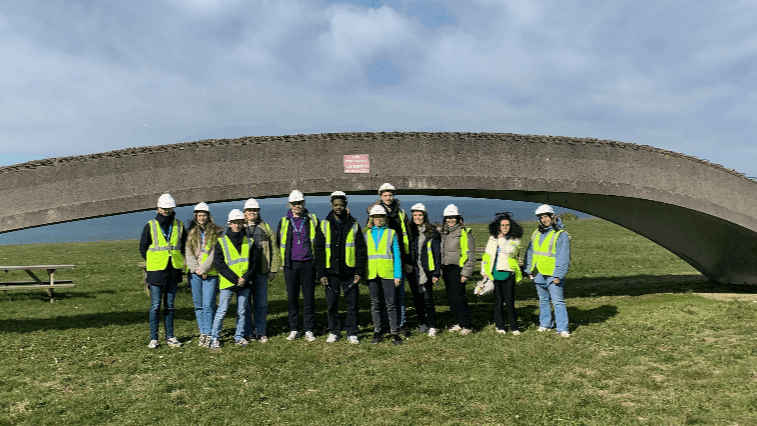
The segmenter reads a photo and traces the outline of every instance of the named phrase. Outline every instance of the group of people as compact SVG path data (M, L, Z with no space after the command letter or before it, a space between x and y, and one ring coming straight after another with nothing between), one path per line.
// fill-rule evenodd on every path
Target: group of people
M449 331L466 335L472 331L471 314L466 293L466 283L473 276L476 258L475 239L456 205L450 204L443 210L444 223L439 227L431 223L425 206L420 203L411 206L409 216L400 206L395 187L385 182L378 190L379 199L367 208L369 217L364 230L350 213L347 196L342 190L330 195L331 212L321 221L307 209L303 193L297 189L290 193L287 215L279 220L276 231L261 218L259 203L254 199L247 200L242 210L234 209L229 212L225 229L216 224L206 203L195 205L192 221L186 226L175 218L175 200L168 194L161 195L157 204L157 215L144 226L139 249L146 262L146 279L151 297L149 349L159 347L159 322L162 308L167 346L179 347L183 344L173 335L174 301L178 286L187 272L200 336L199 345L213 349L221 348L220 332L232 298L236 295L237 309L234 342L244 347L252 341L267 342L268 284L283 267L288 303L289 341L301 337L315 342L315 291L318 284L324 286L327 306L328 344L340 340L344 329L349 343L358 344L358 303L361 284L368 286L375 345L387 337L398 346L410 332L407 322L405 285L407 281L419 325L418 331L433 337L439 332L434 299L434 287L441 278L444 282L452 323ZM555 328L559 336L570 337L563 291L570 260L570 240L554 210L543 204L536 211L540 226L532 234L522 270L518 261L523 230L510 213L498 213L489 226L489 236L481 265L481 276L493 282L495 328L500 333L520 334L514 300L515 285L525 274L535 282L540 302L539 332ZM338 308L341 294L347 306L343 325ZM302 322L300 326L300 293L303 301Z

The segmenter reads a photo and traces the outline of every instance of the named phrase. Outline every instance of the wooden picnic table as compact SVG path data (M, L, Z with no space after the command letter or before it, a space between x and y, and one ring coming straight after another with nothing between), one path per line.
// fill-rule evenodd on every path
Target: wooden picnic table
M0 281L0 290L39 289L46 289L50 297L53 297L55 288L73 287L76 285L70 280L55 280L54 274L57 269L67 268L71 269L75 268L75 265L33 265L29 266L0 266L0 270L4 270L6 273L12 270L24 270L34 281ZM48 275L47 280L42 280L32 271L36 270L46 270Z

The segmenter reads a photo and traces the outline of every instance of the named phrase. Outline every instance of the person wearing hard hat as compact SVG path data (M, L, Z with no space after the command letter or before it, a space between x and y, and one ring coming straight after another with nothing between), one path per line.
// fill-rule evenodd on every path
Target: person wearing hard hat
M414 263L414 268L418 291L423 297L423 304L419 307L416 303L416 309L420 323L419 332L428 332L429 337L435 337L438 331L437 327L435 305L433 295L433 287L438 283L441 273L441 259L440 236L435 225L430 223L425 205L418 203L411 207L413 225L416 229L415 237L411 244L411 253Z
M200 332L199 346L210 347L211 332L215 311L218 288L218 274L214 265L214 253L217 240L223 233L223 228L215 224L210 214L209 206L203 201L195 206L192 220L188 226L188 235L185 247L185 257L197 324Z
M258 260L258 252L254 247L254 243L246 236L243 228L245 220L244 215L239 209L232 209L228 216L228 227L222 237L218 238L215 247L214 260L219 276L219 302L212 328L210 349L220 349L220 332L232 298L236 295L237 306L236 325L234 338L237 345L246 346L250 343L245 337L245 320L252 283L256 282L259 269Z
M446 292L451 314L453 318L454 324L449 331L459 331L463 336L471 333L471 314L465 292L465 284L472 275L475 264L475 242L472 232L463 225L463 219L457 206L450 203L443 211L444 223L441 231L442 275L445 282Z
M366 277L370 292L371 300L371 311L374 330L374 335L372 343L377 344L383 340L383 334L387 324L383 323L382 312L386 308L389 329L392 336L392 340L395 345L401 345L403 341L399 333L399 309L396 288L400 286L402 274L402 265L399 238L396 232L387 226L387 216L386 211L381 205L374 205L371 209L365 236L367 248L367 270Z
M170 194L162 194L158 200L156 217L148 222L143 229L140 242L140 253L146 261L146 275L145 280L148 285L151 298L151 305L149 313L150 337L148 348L154 349L159 346L158 337L160 310L163 303L165 334L167 346L178 347L183 345L174 335L174 301L179 282L183 280L184 260L184 250L187 234L181 221L176 219L174 209L176 205L175 201Z
M340 296L343 292L346 306L345 328L349 343L359 344L358 333L358 313L359 283L364 275L367 258L365 239L361 228L347 207L347 195L341 191L335 191L330 195L331 212L320 223L315 242L315 253L318 277L325 290L327 305L327 321L330 332L327 338L326 343L333 343L340 339L342 326L339 317L338 306Z
M410 243L413 239L412 233L414 229L411 225L410 219L403 209L399 208L402 202L395 197L396 192L396 188L389 183L385 183L380 186L378 193L379 199L365 209L370 214L371 209L375 206L379 206L383 208L386 214L387 226L395 232L398 238L400 245L400 255L403 267L402 283L397 289L399 293L397 297L400 310L400 327L401 333L407 336L409 332L406 327L405 291L404 280L406 277L410 285L414 301L416 306L420 306L423 302L422 295L418 292L414 274L412 274L413 269L413 265L412 257L410 253Z
M314 249L314 242L318 225L318 218L306 210L303 192L294 189L289 196L289 210L286 216L279 221L277 232L281 259L284 269L284 276L287 288L288 306L288 318L290 330L287 340L294 340L300 336L299 319L299 294L302 289L303 301L303 324L306 338L310 343L316 339L314 334L315 320L315 287L316 275Z
M280 269L281 259L276 240L276 235L268 224L262 220L260 213L260 206L257 200L251 198L245 202L244 209L245 222L244 229L245 235L253 242L258 253L260 268L256 282L251 283L252 287L251 296L248 300L248 308L245 329L247 333L246 340L255 339L262 343L268 342L267 331L268 283L274 280L276 272Z
M551 206L545 204L538 207L535 214L539 219L539 226L532 235L526 254L524 269L526 273L535 283L539 299L540 306L539 325L537 331L542 332L555 327L558 334L564 337L569 337L569 320L564 298L565 277L568 272L570 261L570 239L561 222ZM552 314L552 306L554 306L554 320Z
M501 334L506 334L503 306L506 306L507 319L510 331L515 335L520 335L515 306L515 285L522 280L522 273L518 262L520 250L520 239L523 235L523 227L514 220L511 212L497 213L495 219L489 225L489 237L481 265L481 276L490 278L494 285L494 307L493 312L496 331Z

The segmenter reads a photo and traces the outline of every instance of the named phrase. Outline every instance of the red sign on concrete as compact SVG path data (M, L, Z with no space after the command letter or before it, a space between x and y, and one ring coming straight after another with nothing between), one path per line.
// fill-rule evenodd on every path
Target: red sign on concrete
M370 173L370 163L368 154L363 154L361 155L344 155L344 173Z

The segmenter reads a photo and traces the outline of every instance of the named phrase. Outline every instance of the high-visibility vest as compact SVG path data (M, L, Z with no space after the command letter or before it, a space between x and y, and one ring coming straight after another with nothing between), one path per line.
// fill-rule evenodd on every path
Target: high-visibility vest
M386 227L377 245L373 238L372 228L368 228L365 233L367 247L368 261L368 270L367 279L369 280L378 277L385 279L394 279L394 256L392 243L396 234L394 230Z
M216 242L213 238L206 238L208 242L207 243L204 248L201 249L200 254L200 264L205 263L210 256L211 253ZM206 273L208 275L217 275L217 271L213 263L211 267ZM194 272L193 270L189 272Z
M169 257L173 267L177 269L184 269L184 262L181 253L181 237L183 233L183 225L181 221L174 219L171 228L170 241L166 241L165 236L160 228L160 225L156 219L153 219L148 222L150 228L151 242L146 254L146 271L158 271L163 270L168 266Z
M347 267L355 267L356 263L356 257L355 238L358 231L358 227L357 223L354 223L347 235L345 246L345 256L344 260ZM321 222L321 229L325 237L325 249L326 269L331 268L331 246L332 240L330 220L325 220Z
M433 239L429 238L426 243L427 253L427 262L428 270L430 271L434 271L435 269L435 265L432 247L432 240Z
M279 237L280 247L280 251L282 262L285 262L286 257L286 247L290 222L289 218L285 218L282 222ZM316 229L318 218L313 214L308 214L309 230L309 239L311 243L311 250L314 250L315 247L314 242L316 234Z
M493 277L493 273L496 268L496 264L494 264L494 260L488 253L484 253L482 260L482 269L490 273L489 277ZM517 255L515 258L508 257L507 259L509 268L512 270L515 275L516 283L522 280L522 272L518 263ZM515 248L517 253L519 249L519 242L513 241L508 241L507 245L513 245ZM500 256L505 254L500 252Z
M242 277L249 269L249 262L250 248L253 241L244 236L241 247L241 253L239 253L227 235L217 239L223 252L224 259L227 265L238 277ZM227 279L223 275L219 275L219 288L224 289L235 285L238 283L233 283Z
M537 228L532 235L531 241L532 245L532 271L536 270L543 275L551 277L554 272L556 262L557 252L556 246L559 235L565 232L564 230L555 231L554 228L548 232L540 244L539 241L539 232Z
M408 233L406 225L406 215L404 210L400 210L399 213L400 220L402 233L402 242L405 254L410 252L410 245Z
M459 245L461 254L460 255L459 266L463 268L468 259L468 249L469 249L467 236L470 231L463 227L461 229L460 243Z

